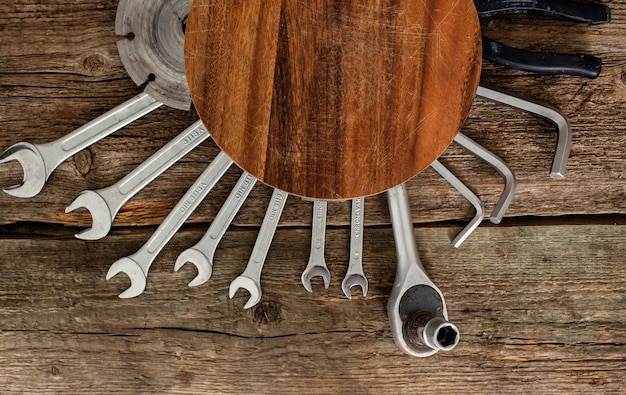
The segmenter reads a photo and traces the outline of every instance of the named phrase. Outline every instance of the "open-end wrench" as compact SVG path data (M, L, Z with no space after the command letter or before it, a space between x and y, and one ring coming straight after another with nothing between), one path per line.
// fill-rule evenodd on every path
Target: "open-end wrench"
M358 285L361 289L363 296L367 296L368 286L368 282L364 274L362 263L363 253L364 203L365 198L357 198L352 200L351 225L350 252L349 263L347 271L342 283L342 290L348 299L352 299L351 288Z
M436 171L466 198L475 208L475 215L472 219L457 235L452 242L454 247L458 248L480 224L482 222L484 215L484 204L472 191L447 168L436 159L430 166Z
M504 216L514 197L516 188L516 180L514 174L505 162L494 154L471 139L460 132L455 136L454 141L465 149L495 168L505 179L505 187L489 218L492 223L499 224Z
M91 228L82 231L74 236L80 239L87 240L95 240L105 237L109 232L115 217L122 206L137 193L181 158L210 136L201 121L197 121L144 162L138 167L114 185L97 190L87 190L82 192L70 203L64 212L68 213L82 207L88 209L93 219L93 224Z
M477 90L476 95L497 102L534 114L552 123L557 128L557 144L550 174L550 177L556 180L560 180L564 178L572 142L571 126L567 118L558 110L546 104L516 96L498 89L481 85Z
M312 224L311 247L308 264L301 276L301 281L306 290L312 294L311 278L318 276L323 278L325 288L328 289L330 282L330 273L327 267L324 256L325 242L325 234L327 211L327 201L313 201L313 217Z
M38 144L33 144L26 142L17 143L6 150L0 157L0 164L15 160L20 163L23 169L23 181L19 184L5 188L5 192L15 197L28 198L33 197L40 193L53 171L63 162L80 151L163 105L164 104L144 92L138 95L86 124L60 139L48 143Z
M456 326L448 321L448 316L445 301L442 293L429 278L424 269L419 258L417 251L408 197L405 186L401 184L387 192L388 201L397 253L397 268L395 280L387 305L387 310L394 341L402 351L412 356L423 357L429 356L440 350L452 350L459 342L459 332Z
M274 235L288 196L287 192L275 189L272 196L251 255L248 264L243 273L231 282L229 289L229 298L232 299L240 288L247 290L250 296L243 309L248 309L254 306L261 300L262 292L260 280L263 267Z
M207 168L199 177L181 199L151 237L136 253L120 259L112 264L106 276L107 281L122 271L131 279L131 286L118 296L122 298L129 298L138 296L145 290L148 271L155 258L197 207L200 203L231 166L233 162L226 154L220 152Z
M256 183L257 179L247 172L244 172L230 194L202 239L193 246L183 251L178 257L175 264L175 271L179 271L187 262L194 264L198 272L197 276L189 283L190 287L198 286L203 284L210 279L212 272L214 255L218 245L235 216L241 207Z

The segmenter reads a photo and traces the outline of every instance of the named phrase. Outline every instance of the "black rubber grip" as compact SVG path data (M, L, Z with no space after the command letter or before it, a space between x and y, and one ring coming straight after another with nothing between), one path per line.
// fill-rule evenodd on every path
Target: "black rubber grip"
M474 0L478 13L479 17L490 17L502 15L517 14L536 14L569 21L591 24L602 24L610 22L610 7L600 4L582 3L566 0Z
M483 48L483 57L489 61L514 69L536 73L544 75L566 75L579 76L594 79L600 74L602 62L599 58L589 55L555 53L535 52L517 49L500 43L487 37L482 36Z

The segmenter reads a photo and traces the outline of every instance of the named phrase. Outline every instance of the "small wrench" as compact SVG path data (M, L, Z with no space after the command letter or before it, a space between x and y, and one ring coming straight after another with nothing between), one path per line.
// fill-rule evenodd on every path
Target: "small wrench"
M436 171L466 198L475 208L475 215L471 221L457 235L452 242L454 247L458 248L480 224L482 222L484 215L484 204L472 191L447 168L436 159L430 166Z
M566 167L570 152L572 143L572 136L570 123L566 117L558 110L545 104L518 97L500 90L480 85L477 90L477 96L483 97L492 101L504 104L536 115L551 122L557 129L557 144L550 174L551 179L560 180L565 178Z
M250 258L247 266L241 275L231 282L229 289L229 298L232 299L240 288L247 290L250 296L243 309L248 309L254 306L261 300L262 292L260 280L262 269L264 264L281 215L288 197L287 193L275 188L268 207Z
M123 205L137 193L181 158L192 150L209 137L209 134L200 120L184 131L117 183L109 187L97 190L87 190L80 193L65 210L66 214L82 207L88 209L93 219L93 226L75 235L78 239L87 240L97 240L106 236L109 232L115 217Z
M33 197L41 192L53 171L63 162L80 151L138 119L162 106L162 103L146 93L142 93L118 106L67 135L52 142L41 144L33 144L25 142L17 143L6 150L0 157L0 164L15 160L19 162L23 169L23 181L19 184L4 188L5 192L15 197L28 198Z
M313 208L312 232L311 241L311 250L308 264L301 276L301 281L306 290L312 294L311 278L318 276L323 278L325 288L328 289L330 282L330 273L327 267L324 256L325 242L325 234L327 211L327 201L313 201Z
M352 299L351 288L355 286L360 286L363 296L367 296L368 286L368 282L364 274L362 263L363 237L364 198L357 198L352 200L351 229L350 252L350 258L347 272L342 282L342 290L348 299Z
M499 224L504 216L514 197L516 186L516 180L512 171L504 161L491 152L460 132L455 136L454 141L465 149L470 152L496 169L505 179L505 187L499 199L490 216L490 221L495 224Z
M459 332L456 326L448 321L448 316L445 301L442 293L429 278L424 269L418 255L416 245L407 192L404 183L387 191L388 201L397 253L397 268L395 280L387 305L387 310L393 337L396 344L404 352L415 357L426 357L432 355L440 350L452 350L459 342Z
M130 298L138 296L145 290L148 271L155 258L197 207L234 162L225 154L221 151L207 168L199 177L185 194L147 242L134 254L120 259L112 264L106 276L107 280L122 272L126 273L131 281L131 286L118 296L122 298Z
M248 173L244 172L230 194L202 239L193 246L183 251L178 257L175 264L175 271L177 271L188 262L194 264L199 274L189 283L190 287L198 286L203 284L211 278L214 255L218 245L235 216L241 207L256 183L257 179Z

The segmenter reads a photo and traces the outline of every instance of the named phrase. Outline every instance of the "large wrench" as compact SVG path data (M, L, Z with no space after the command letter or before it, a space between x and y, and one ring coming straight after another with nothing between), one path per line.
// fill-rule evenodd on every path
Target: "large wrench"
M475 214L471 221L459 232L452 242L454 247L458 248L480 224L482 222L484 215L484 204L472 191L447 168L436 159L430 166L436 171L466 198L475 208Z
M362 263L363 253L364 203L364 198L357 198L352 200L351 225L350 254L348 269L342 283L342 290L348 299L352 299L351 288L358 285L361 289L363 296L367 296L368 286L368 282L364 274Z
M325 234L327 211L327 201L313 201L313 213L311 243L311 249L308 264L301 276L301 281L306 290L312 294L311 278L318 276L323 278L325 288L328 289L330 282L330 273L327 267L324 256L325 242Z
M441 292L429 278L424 269L419 258L416 247L409 203L405 185L401 184L387 192L388 201L397 252L397 268L395 280L387 305L387 310L394 341L402 351L412 356L423 357L429 356L440 350L452 350L459 342L459 332L456 326L448 321L448 316L445 301Z
M203 284L211 278L214 256L218 245L235 216L241 207L256 183L257 179L248 173L244 172L230 194L202 239L193 246L183 251L178 257L175 264L175 271L177 271L188 262L194 264L198 272L197 276L189 283L190 287L198 286Z
M248 309L255 305L261 300L262 292L260 280L263 267L274 235L288 196L287 192L275 189L266 212L264 219L258 234L257 239L247 266L242 274L232 281L229 288L229 298L232 299L240 288L243 288L249 292L250 296L243 308Z
M164 104L146 93L142 93L118 106L67 135L52 142L41 144L33 144L26 142L17 143L6 150L0 157L0 164L15 160L20 163L23 169L23 181L19 184L5 188L5 192L15 197L28 198L36 196L42 190L53 171L63 162L80 151L129 124L130 123L160 107Z
M123 205L136 194L180 159L209 137L209 133L203 126L201 121L197 121L144 162L138 167L115 184L98 190L87 190L80 193L68 206L64 212L69 213L83 206L92 214L93 224L91 228L82 231L74 236L80 239L87 240L96 240L105 237L109 232L115 217Z
M185 194L147 242L134 254L120 259L112 264L106 276L107 280L121 272L125 272L131 281L131 286L118 296L122 298L129 298L138 296L145 290L148 271L155 258L169 241L230 167L233 161L221 151Z
M483 86L479 86L476 95L490 100L532 113L551 122L557 129L557 144L550 173L550 177L556 180L564 179L566 170L567 163L572 143L572 138L571 127L567 118L558 110L545 104L518 97L500 90Z

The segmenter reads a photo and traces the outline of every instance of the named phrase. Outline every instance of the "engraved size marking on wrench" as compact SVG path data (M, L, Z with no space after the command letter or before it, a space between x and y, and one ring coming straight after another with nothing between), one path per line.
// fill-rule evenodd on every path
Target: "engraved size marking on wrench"
M350 260L347 272L342 282L342 289L347 298L352 299L351 288L358 285L362 289L363 296L367 296L368 286L368 282L364 274L362 264L363 252L362 254L363 244L363 224L364 202L364 198L352 199L351 231L350 250Z
M313 201L313 208L312 230L311 241L311 249L308 264L301 276L301 281L306 290L310 293L312 293L311 279L318 276L323 278L325 288L327 289L330 284L330 273L327 268L324 255L326 218L327 214L327 202L323 201Z

